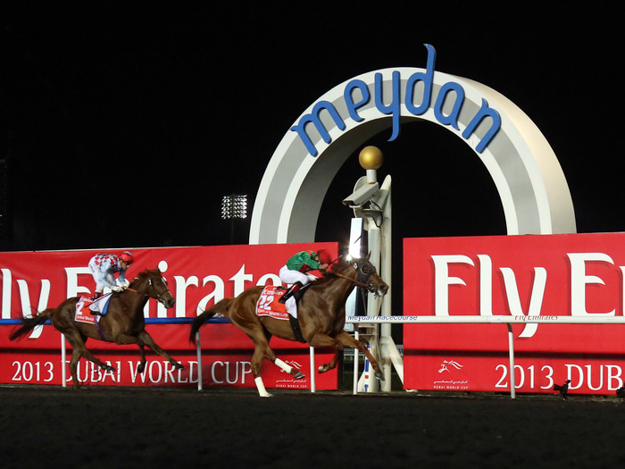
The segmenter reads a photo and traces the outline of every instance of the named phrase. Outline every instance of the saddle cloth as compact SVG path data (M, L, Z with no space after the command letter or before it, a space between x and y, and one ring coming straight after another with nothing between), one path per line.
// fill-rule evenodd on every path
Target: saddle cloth
M289 320L289 315L286 310L286 306L278 301L286 292L285 288L271 285L269 286L265 286L256 304L256 314L259 316L267 316L281 320Z
M94 302L91 297L81 297L76 306L76 310L75 321L90 324L96 324L96 318L100 319L98 315L92 315L90 307ZM106 314L108 310L108 305L110 300L110 296L104 301L98 301L102 317Z

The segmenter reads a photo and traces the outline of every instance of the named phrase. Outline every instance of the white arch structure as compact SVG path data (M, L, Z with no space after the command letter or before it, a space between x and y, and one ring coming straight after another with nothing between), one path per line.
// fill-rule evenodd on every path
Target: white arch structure
M554 152L541 132L526 114L507 98L496 91L478 82L436 71L434 67L436 54L432 46L426 45L428 52L427 68L392 68L365 73L342 83L324 94L302 114L281 140L266 169L255 201L250 228L250 244L265 244L307 242L313 241L318 218L324 197L335 175L349 156L372 137L387 128L393 128L392 140L398 137L401 123L416 119L426 120L442 126L463 140L475 151L492 177L502 202L508 235L576 233L576 226L573 205L568 185Z

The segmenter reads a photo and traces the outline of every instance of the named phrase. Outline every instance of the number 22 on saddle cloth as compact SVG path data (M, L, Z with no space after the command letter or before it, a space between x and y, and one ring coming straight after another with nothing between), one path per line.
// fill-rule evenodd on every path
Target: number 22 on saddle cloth
M285 320L289 320L289 315L286 310L286 306L278 301L286 292L285 288L271 285L269 286L265 286L256 304L256 314L259 316L268 316L276 319Z

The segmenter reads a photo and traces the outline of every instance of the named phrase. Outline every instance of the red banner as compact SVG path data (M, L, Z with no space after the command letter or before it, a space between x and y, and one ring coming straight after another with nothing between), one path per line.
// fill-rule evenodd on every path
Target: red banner
M96 285L86 264L98 250L76 251L0 253L1 294L0 299L0 383L60 384L62 379L61 334L49 324L36 330L27 338L14 342L8 340L8 334L15 327L13 323L25 313L33 313L58 305L68 297L90 294ZM324 248L337 257L337 243L307 244L130 249L136 259L125 276L130 280L141 270L159 267L167 279L170 290L176 299L176 306L168 311L153 299L148 302L144 314L146 318L192 318L224 297L235 296L253 285L280 284L278 271L290 256L299 250ZM88 342L89 349L98 357L116 368L115 372L106 373L81 359L78 379L97 385L122 385L197 386L199 373L196 349L189 341L190 326L186 324L148 324L147 329L157 343L185 366L187 370L175 370L159 356L147 351L148 364L143 375L136 372L139 357L138 346L121 346L94 340ZM204 386L236 386L255 387L250 366L254 343L232 324L209 323L200 329L200 341L202 345L202 377ZM294 380L269 362L263 364L263 378L268 388L309 388L311 372L308 345L272 338L271 344L279 357L307 375L305 380ZM321 389L336 389L338 374L334 370L316 377L316 388ZM331 360L335 351L327 349L316 350L316 366ZM114 255L127 249L110 250ZM67 369L67 380L72 379Z
M404 239L404 315L452 317L466 315L471 316L510 315L521 318L550 315L558 316L601 317L623 316L623 273L625 269L625 233L588 234L419 239ZM590 394L613 394L625 381L622 336L625 332L625 325L551 324L514 324L513 329L516 355L515 378L517 390L521 392L553 392L553 386L571 378L570 390ZM501 391L509 388L507 326L478 324L411 324L404 328L404 345L407 389L490 391Z

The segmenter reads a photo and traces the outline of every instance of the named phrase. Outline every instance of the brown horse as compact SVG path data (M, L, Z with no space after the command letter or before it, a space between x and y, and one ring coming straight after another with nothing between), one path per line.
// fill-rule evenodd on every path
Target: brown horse
M73 350L70 367L74 388L79 390L80 384L77 377L77 365L81 357L96 364L109 373L116 369L95 357L84 345L88 338L121 344L135 344L139 346L141 359L138 369L139 374L144 371L146 362L144 346L146 346L169 361L176 369L184 369L183 365L176 361L166 352L159 347L145 329L143 310L149 298L153 298L160 302L167 308L173 308L175 301L159 269L143 271L132 281L127 289L111 296L107 314L101 318L98 326L75 321L76 305L80 301L78 297L69 298L56 308L49 308L39 313L35 317L22 319L22 324L9 335L10 341L22 338L37 326L49 319L54 327L64 335L70 343Z
M378 295L385 295L389 287L379 276L368 258L349 261L342 259L338 261L323 279L312 282L298 303L298 320L303 338L312 347L336 347L336 353L331 362L320 366L318 372L323 373L336 367L340 352L347 346L356 348L368 358L379 379L384 379L378 363L363 343L344 331L345 321L345 303L354 286L362 287ZM260 374L262 361L266 358L299 380L305 376L277 357L269 345L269 340L273 336L293 341L297 340L289 321L275 319L267 316L260 317L255 314L255 308L263 287L257 286L248 289L235 298L225 298L201 314L192 322L190 340L195 343L196 334L200 327L215 315L226 317L251 338L255 345L255 349L252 360L252 371L260 397L271 397L266 390Z

